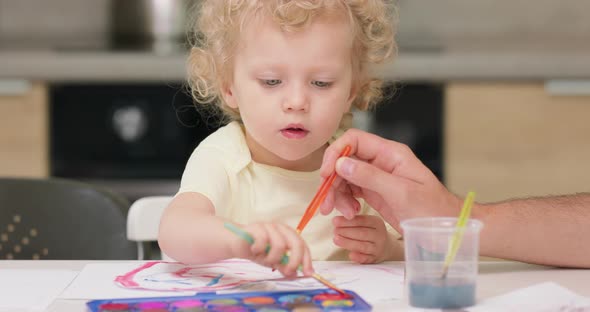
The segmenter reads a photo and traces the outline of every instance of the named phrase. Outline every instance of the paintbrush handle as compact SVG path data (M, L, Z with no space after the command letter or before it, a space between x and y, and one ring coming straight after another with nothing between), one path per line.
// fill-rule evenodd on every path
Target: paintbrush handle
M254 239L251 234L247 232L241 228L229 222L225 222L224 227L240 237L249 243L250 245L254 243ZM312 275L316 280L328 287L340 293L345 296L351 296L345 292L341 289L335 285L319 275L319 274L314 272ZM289 261L289 256L285 253L282 257L281 264L287 264ZM267 246L264 253L268 253L270 249L270 246ZM299 271L303 270L301 264L298 268Z
M315 214L317 210L321 204L324 200L338 173L333 172L322 184L310 203L296 228L297 232L300 233L302 232L304 228ZM351 146L347 145L338 157L345 157L349 155L351 150Z
M254 239L252 235L246 231L230 222L224 222L224 227L232 232L247 242L251 245L254 244ZM288 263L289 261L289 256L285 253L282 257L280 263L284 265ZM267 255L270 250L271 246L270 245L265 248L265 252Z
M449 266L454 260L459 249L461 245L463 236L467 222L470 216L472 206L474 201L475 193L473 192L469 192L466 197L463 204L459 218L458 218L455 231L448 246L443 267L443 271L442 276L445 277L448 271Z

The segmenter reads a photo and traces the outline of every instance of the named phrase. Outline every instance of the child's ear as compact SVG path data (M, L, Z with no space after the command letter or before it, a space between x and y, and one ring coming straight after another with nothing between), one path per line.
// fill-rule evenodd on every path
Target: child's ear
M234 109L238 109L238 105L233 92L233 87L230 83L226 84L222 87L222 96L225 102L229 107Z

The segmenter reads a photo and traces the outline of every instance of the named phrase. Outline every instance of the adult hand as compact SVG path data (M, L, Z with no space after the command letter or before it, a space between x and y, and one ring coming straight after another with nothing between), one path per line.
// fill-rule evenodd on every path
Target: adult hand
M457 216L461 205L461 200L445 188L436 177L413 153L407 145L384 139L375 135L355 129L351 129L328 147L324 155L323 162L320 173L323 178L327 178L335 169L339 177L334 183L320 209L323 214L329 214L335 207L348 219L352 219L359 210L359 202L354 198L362 198L372 207L380 213L385 220L401 233L399 222L408 218L432 216ZM347 144L351 147L351 157L337 158Z

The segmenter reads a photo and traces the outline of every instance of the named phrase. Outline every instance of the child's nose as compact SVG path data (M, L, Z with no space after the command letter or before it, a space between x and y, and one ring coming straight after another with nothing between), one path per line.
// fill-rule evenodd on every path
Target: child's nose
M296 85L292 86L289 91L286 95L283 101L283 110L288 111L300 111L307 112L309 108L309 101L306 89L305 88L305 84L300 85Z

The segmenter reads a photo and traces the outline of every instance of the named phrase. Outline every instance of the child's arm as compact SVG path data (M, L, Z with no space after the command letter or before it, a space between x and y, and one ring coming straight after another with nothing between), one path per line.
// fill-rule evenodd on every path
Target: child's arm
M196 192L188 192L178 194L164 212L161 220L158 240L163 252L178 261L186 263L208 263L233 257L249 259L266 266L275 267L286 276L294 276L299 265L303 265L303 270L306 275L311 275L313 271L309 249L303 240L294 229L279 223L261 223L251 224L244 227L255 239L255 243L251 245L224 227L224 223L230 221L215 215L215 207L208 198ZM288 264L284 265L280 264L283 254L289 250L290 259ZM267 253L266 246L271 246Z
M353 219L349 220L342 216L334 217L333 222L335 227L334 232L334 243L339 246L349 251L349 259L358 263L377 263L389 260L403 260L404 255L403 250L403 242L395 238L394 235L388 232L383 220L380 217L371 215L357 215Z
M160 247L167 255L178 261L186 263L207 263L229 258L243 251L239 249L233 251L234 245L239 246L235 237L231 232L222 230L224 220L216 216L214 207L210 200L202 194L194 192L185 192L177 195L165 210L161 218L158 239Z

